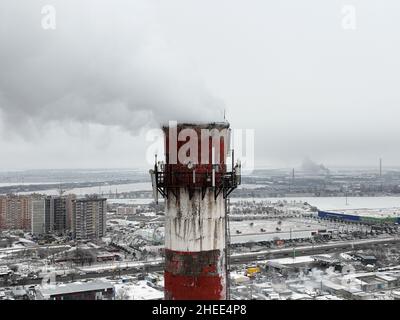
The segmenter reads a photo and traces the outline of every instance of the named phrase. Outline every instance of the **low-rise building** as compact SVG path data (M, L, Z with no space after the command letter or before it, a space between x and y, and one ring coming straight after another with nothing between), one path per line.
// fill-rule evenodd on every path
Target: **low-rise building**
M53 285L42 288L36 290L36 299L39 300L115 300L115 290L113 285L109 283L102 281L93 281L91 282L86 282L82 283L78 282L65 284Z

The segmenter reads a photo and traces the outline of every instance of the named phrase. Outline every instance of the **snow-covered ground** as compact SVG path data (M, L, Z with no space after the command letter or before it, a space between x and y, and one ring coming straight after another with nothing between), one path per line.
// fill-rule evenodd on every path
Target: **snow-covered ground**
M116 292L116 297L123 296L124 300L160 300L164 298L164 292L156 289L148 285L146 281L142 280L137 282L129 283L118 283L114 285Z
M148 265L150 264L157 265L163 262L163 259L159 258L151 260L150 259L145 262L143 261L133 261L115 262L107 264L103 263L101 264L97 264L89 266L80 267L76 268L81 271L88 272L101 272L107 270L117 270L119 269L136 267L139 268L144 266L145 264Z
M234 221L230 222L230 229L232 234L239 230L243 234L251 234L260 233L262 228L265 233L276 232L278 227L282 232L290 232L290 230L306 230L311 231L317 230L322 228L326 228L325 225L321 226L321 224L315 223L308 221L297 219L288 219L282 220L279 225L280 220L276 219L269 220L261 220L239 221Z
M242 184L238 186L238 189L252 189L263 188L269 185L266 184Z
M146 205L151 203L155 200L151 198L139 198L137 199L108 199L107 201L108 203L119 204L138 205ZM158 202L163 202L162 200Z
M7 182L8 183L0 183L0 187L2 187L17 186L22 185L34 185L47 184L50 182L15 182L11 183Z
M135 221L122 219L109 219L108 218L107 223L112 224L116 223L116 224L124 226L133 226L140 225L140 223L139 221Z
M314 256L300 256L293 258L294 257L284 258L273 259L262 261L261 262L261 263L265 262L266 264L268 261L278 263L283 265L287 265L305 263L309 263L314 261ZM328 258L332 256L325 254L321 254L317 256L321 256L326 257Z
M251 242L272 241L277 239L281 240L298 239L304 239L312 237L312 231L302 231L297 230L290 232L280 232L268 233L250 234L232 235L230 243L235 244L241 244Z
M275 239L287 240L285 239L311 238L313 232L317 232L321 229L327 229L327 226L310 222L297 220L298 219L287 219L278 224L278 220L262 220L240 221L236 221L230 222L231 236L231 243L233 244L250 242L251 241L272 241ZM240 234L236 232L241 232Z
M321 210L329 210L352 209L371 208L369 209L390 208L400 208L400 197L389 196L387 197L348 197L346 202L346 197L297 197L275 198L234 198L230 199L230 203L235 203L241 201L251 201L260 202L264 201L272 203L275 203L279 201L285 201L289 203L300 202L306 202L313 206L315 206Z

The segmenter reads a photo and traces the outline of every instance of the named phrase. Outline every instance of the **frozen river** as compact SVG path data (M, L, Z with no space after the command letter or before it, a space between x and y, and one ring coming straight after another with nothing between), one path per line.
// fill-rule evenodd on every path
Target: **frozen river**
M253 201L258 202L265 201L273 203L280 201L285 201L289 203L302 202L306 202L313 206L314 206L321 210L370 209L393 208L400 208L400 197L348 197L346 202L346 197L288 197L284 198L231 198L230 201L233 204L242 201ZM109 202L131 204L143 204L152 202L154 199L110 199Z
M65 193L72 194L80 195L93 194L103 194L127 192L136 191L147 191L152 190L151 183L149 182L140 182L136 183L122 184L114 185L110 185L104 184L100 186L87 187L79 188L67 189ZM39 193L49 195L59 195L59 189L51 189L36 191ZM18 194L30 194L33 192L21 192Z
M236 203L240 201L254 201L256 202L267 201L272 203L280 201L293 202L306 202L322 210L335 210L360 209L400 208L400 197L390 196L385 197L348 197L346 202L346 197L298 197L266 198L231 198L231 203ZM73 193L81 196L87 194L102 194L117 193L135 191L152 191L151 182L139 182L137 183L110 185L104 184L100 186L91 187L77 188L66 190L69 193ZM125 199L123 200L117 200L112 202L129 203L148 203L152 201L152 199ZM59 190L55 188L47 190L42 190L37 192L49 195L58 195ZM15 185L14 183L0 183L0 186ZM18 194L29 194L33 192L22 192ZM261 185L246 185L246 187L250 186L257 187ZM34 183L17 183L20 184L36 184Z

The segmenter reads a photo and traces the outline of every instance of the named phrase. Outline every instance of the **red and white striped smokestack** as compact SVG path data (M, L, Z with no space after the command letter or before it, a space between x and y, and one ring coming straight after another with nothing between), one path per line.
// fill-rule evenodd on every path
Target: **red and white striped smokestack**
M195 124L179 124L175 127L168 126L164 127L165 139L166 163L160 168L156 164L153 179L153 184L166 199L165 214L165 299L172 300L200 300L204 299L215 300L227 299L226 240L226 212L225 199L236 187L238 182L237 175L234 171L228 173L226 163L230 137L229 124L225 123Z

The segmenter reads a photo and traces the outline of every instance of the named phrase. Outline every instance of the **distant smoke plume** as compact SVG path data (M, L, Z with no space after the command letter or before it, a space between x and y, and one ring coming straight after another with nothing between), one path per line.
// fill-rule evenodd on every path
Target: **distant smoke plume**
M322 164L318 164L308 158L305 158L302 163L301 168L304 172L316 174L329 174L329 169L327 168Z
M70 122L74 121L116 126L135 132L144 125L173 120L195 120L199 121L222 120L223 104L209 93L195 69L182 53L174 51L163 34L161 26L157 24L156 11L147 1L63 0L52 1L2 0L0 4L0 116L3 120L3 126L15 127L19 130L26 129L28 123L38 128L48 121ZM57 15L57 30L43 30L41 23L41 7L48 4L54 5Z

